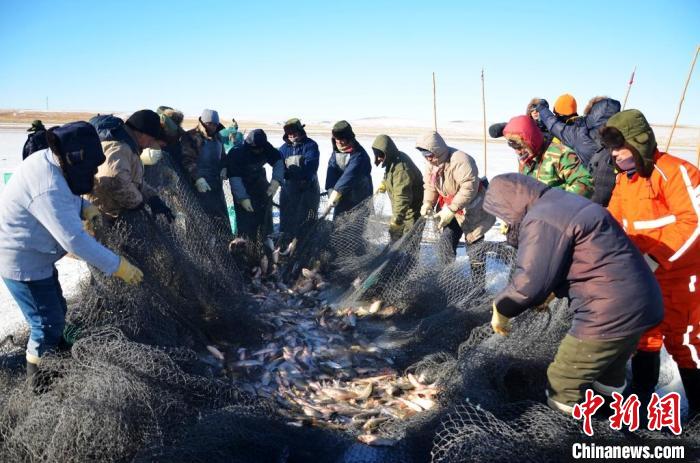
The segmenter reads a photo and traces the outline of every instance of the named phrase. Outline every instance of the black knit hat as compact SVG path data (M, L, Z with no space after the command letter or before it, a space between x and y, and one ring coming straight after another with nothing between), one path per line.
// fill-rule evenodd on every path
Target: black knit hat
M350 124L346 120L341 120L334 125L332 129L332 134L335 139L347 140L354 139L355 135Z
M126 124L128 126L132 129L151 136L159 140L165 140L165 136L161 127L160 116L152 110L144 109L145 110L140 110L134 113L127 119Z

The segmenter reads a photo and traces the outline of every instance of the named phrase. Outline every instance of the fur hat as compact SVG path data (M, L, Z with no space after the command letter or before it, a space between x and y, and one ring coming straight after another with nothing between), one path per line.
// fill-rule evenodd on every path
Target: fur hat
M218 112L214 110L208 109L204 109L200 117L200 121L203 123L209 123L220 124L220 121Z
M334 125L332 129L332 134L335 139L347 140L354 139L355 135L350 124L346 120L341 120Z
M649 177L653 171L654 161L654 156L657 150L657 145L653 131L643 114L639 110L629 109L618 113L612 116L601 130L601 136L605 145L611 150L626 147L632 151L636 161L639 174L644 177Z

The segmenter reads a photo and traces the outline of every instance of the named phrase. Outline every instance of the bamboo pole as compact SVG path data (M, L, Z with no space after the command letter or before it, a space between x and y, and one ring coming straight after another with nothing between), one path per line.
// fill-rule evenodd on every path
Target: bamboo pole
M676 114L666 146L665 151L668 152L671 144L673 134L675 130L680 114L684 100L687 89L691 78L698 55L700 52L700 45L698 45L695 52L685 84L681 96Z
M432 73L433 91L433 111L434 127L434 131L437 132L437 126L436 105L436 85L435 72Z
M625 110L630 92L631 89L633 84L637 66L635 65L629 81L628 83L628 87L625 96L623 105L621 110Z
M484 160L484 176L487 176L487 130L485 96L485 87L484 70L482 66L481 77L482 105L483 121L483 140L484 148L483 152Z

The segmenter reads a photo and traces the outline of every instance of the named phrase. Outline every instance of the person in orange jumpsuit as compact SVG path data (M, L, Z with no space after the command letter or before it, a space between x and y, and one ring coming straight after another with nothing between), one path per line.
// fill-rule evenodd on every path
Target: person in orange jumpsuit
M637 110L626 110L612 116L601 131L603 142L611 151L613 159L619 172L608 208L650 263L662 290L665 314L662 323L651 329L642 336L637 352L632 360L632 392L637 393L645 405L658 383L660 350L663 344L678 365L689 406L689 415L696 415L700 410L700 171L688 162L658 150L654 133L642 113Z

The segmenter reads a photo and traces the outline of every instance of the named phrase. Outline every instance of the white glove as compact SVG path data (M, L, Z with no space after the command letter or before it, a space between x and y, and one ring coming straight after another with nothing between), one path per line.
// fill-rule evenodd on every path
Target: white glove
M227 170L228 169L224 168L220 171L220 177L222 181L227 179Z
M644 254L643 256L645 260L645 261L650 268L653 274L659 266L659 264L648 254Z
M162 159L163 155L162 150L155 149L149 148L144 148L141 153L140 158L144 166L154 165Z
M340 200L342 196L342 194L336 190L333 190L329 197L329 204L331 207L335 207L338 203Z
M439 228L443 228L447 226L454 218L455 214L448 206L444 206L438 213L435 217L439 219L438 226Z
M429 204L427 203L423 203L422 207L421 205L420 214L421 216L425 216L431 213L433 209L433 207Z
M511 330L511 326L510 319L504 316L499 313L494 302L493 305L493 313L491 323L494 332L498 334L503 336L507 336Z
M254 210L250 199L244 199L239 201L239 203L244 210L251 213L255 211Z
M270 184L267 190L267 196L270 197L274 197L274 196L280 187L280 183L277 180L273 179L270 183Z
M205 193L211 191L211 188L207 181L202 177L201 177L196 180L195 185L196 188L199 193Z

